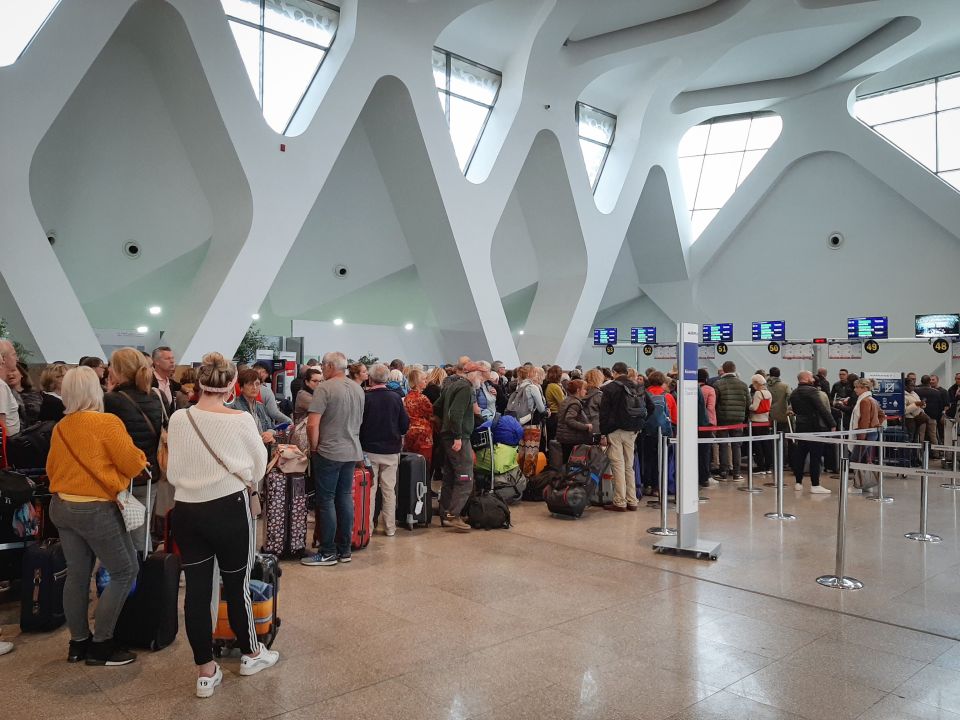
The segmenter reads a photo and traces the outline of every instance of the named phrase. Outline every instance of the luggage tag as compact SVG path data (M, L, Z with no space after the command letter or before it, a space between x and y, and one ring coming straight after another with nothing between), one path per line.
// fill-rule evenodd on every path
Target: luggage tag
M426 485L422 482L417 482L417 502L414 509L414 515L418 516L422 513L424 505L424 499L426 495Z

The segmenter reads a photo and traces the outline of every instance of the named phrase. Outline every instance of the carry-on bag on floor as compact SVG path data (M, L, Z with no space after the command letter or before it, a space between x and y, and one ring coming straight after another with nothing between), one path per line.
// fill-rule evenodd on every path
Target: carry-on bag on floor
M529 480L524 476L519 467L515 467L507 472L495 474L493 478L493 492L508 504L513 504L518 502L522 499Z
M371 533L370 522L370 512L372 477L372 470L363 463L358 463L354 472L354 487L353 491L354 509L354 519L352 533L351 546L353 550L363 549L368 545Z
M549 485L545 492L545 499L548 509L552 514L577 518L581 517L590 501L590 489L588 485L562 480L555 485Z
M276 556L269 554L257 554L251 572L250 590L257 640L269 649L272 645L278 633L281 622L278 611L279 578L282 572ZM229 625L227 606L226 601L220 600L218 607L218 613L213 635L214 654L218 657L233 650L236 645L236 637Z
M63 590L67 574L66 563L61 544L56 539L29 546L24 553L21 592L21 608L20 627L23 632L46 632L60 627L65 621L63 605Z
M607 448L597 445L581 444L573 448L564 469L565 476L570 483L582 485L587 488L591 501L598 505L605 505L613 502L613 485L609 458L607 456Z
M400 454L396 487L396 523L412 531L416 526L425 527L430 525L432 518L432 505L428 480L426 460L422 455L404 452Z
M277 467L267 473L264 485L265 510L265 541L261 551L281 557L299 557L306 548L307 520L305 476L301 473L285 474Z
M545 499L544 495L549 487L562 479L562 473L548 469L527 479L527 484L522 493L522 498L524 501L543 502Z
M135 589L126 601L116 624L114 637L121 645L158 651L174 642L178 633L178 597L181 566L179 558L174 554L163 551L156 551L147 556L141 563Z
M462 514L473 529L489 529L510 528L511 515L509 508L504 500L493 491L493 475L491 471L485 478L485 487L481 489L476 481L474 486L475 494L470 497L463 508ZM474 450L488 447L491 457L493 454L493 441L491 431L487 428L483 428L473 434L471 441Z

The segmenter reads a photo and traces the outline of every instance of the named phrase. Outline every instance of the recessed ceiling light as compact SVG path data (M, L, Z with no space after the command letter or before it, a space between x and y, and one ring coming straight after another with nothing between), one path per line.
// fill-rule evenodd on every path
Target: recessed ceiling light
M413 330L414 328L414 324L409 322L404 325L404 329L408 331Z
M136 332L140 334L144 334L148 332L149 330L148 326L141 325L136 328Z
M336 318L332 321L334 325L338 326L342 325L344 321L343 320L342 318Z
M251 315L252 320L257 321L260 319L260 315L259 313L255 313Z
M163 309L159 306L151 306L148 310L150 314L156 316L161 314Z
M524 330L519 330L518 333L518 335L524 335Z

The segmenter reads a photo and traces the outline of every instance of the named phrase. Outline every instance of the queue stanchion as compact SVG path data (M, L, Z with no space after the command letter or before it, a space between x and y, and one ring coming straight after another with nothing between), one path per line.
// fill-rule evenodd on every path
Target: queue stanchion
M773 420L771 426L771 431L774 437L778 437L779 435L778 424L776 420ZM773 444L773 451L772 453L774 463L778 457L778 453L776 447L776 441ZM777 485L776 479L772 482L765 482L763 487L776 487Z
M669 439L660 434L660 468L659 484L660 502L659 506L660 512L660 525L655 527L648 528L646 533L661 536L673 536L677 535L677 529L668 527L668 447Z
M869 500L882 503L891 503L895 500L891 497L884 496L884 474L883 470L885 457L885 448L884 443L883 428L881 427L879 431L879 465L878 476L877 495L869 497Z
M776 507L775 512L765 513L765 517L772 519L785 520L793 520L797 519L795 515L784 512L784 463L783 465L785 440L783 432L775 436L773 451L775 467Z
M924 542L937 543L943 542L941 537L927 532L928 499L929 481L929 477L927 473L921 474L921 507L920 528L919 532L913 532L905 534L906 539ZM924 440L923 447L922 469L925 471L929 470L930 450L930 441Z
M863 589L863 583L855 578L845 575L845 546L847 495L849 479L849 459L842 456L840 460L841 474L841 480L839 494L835 574L820 576L816 581L823 586L836 589L847 590Z
M657 459L658 481L658 488L663 472L664 455L663 450L663 440L662 429L658 427L657 434ZM659 498L655 501L653 500L647 501L647 507L654 508L659 507L659 501L663 498Z
M950 483L942 483L941 487L945 489L956 490L960 490L960 484L958 484L956 475L958 468L957 435L957 425L955 419L953 422L953 440L952 445L953 449L952 470L955 475L951 479Z
M754 488L753 477L753 421L747 420L748 438L748 479L747 486L737 488L738 490L752 494L762 493L762 488ZM732 448L731 449L731 458L733 457Z

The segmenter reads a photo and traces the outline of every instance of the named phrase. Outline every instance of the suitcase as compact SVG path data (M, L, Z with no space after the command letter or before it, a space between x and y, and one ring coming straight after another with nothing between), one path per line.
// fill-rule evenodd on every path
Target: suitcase
M563 477L560 472L548 469L534 476L527 479L527 484L522 494L523 501L544 502L544 494L550 485L559 481Z
M909 467L912 463L916 450L907 448L900 448L889 446L884 446L884 465L900 467ZM911 441L910 437L904 428L900 427L890 427L882 429L882 435L884 443L907 443ZM879 448L876 449L877 455L879 458Z
M61 544L55 539L38 544L30 545L24 553L21 592L21 609L20 626L22 632L44 632L56 629L66 622L63 606L63 591L67 572L66 563Z
M306 547L307 521L306 494L306 483L304 474L286 474L275 468L266 475L264 495L266 503L264 514L265 518L265 542L261 548L262 552L282 557L300 557Z
M400 455L399 465L397 474L396 493L397 500L396 515L397 524L403 526L412 531L416 526L425 527L430 525L432 518L432 505L425 457L418 454L405 452Z
M545 491L544 496L548 509L552 514L576 518L581 517L590 501L590 489L587 485L562 481L555 485L550 485Z
M475 476L474 493L466 502L461 514L472 528L488 530L492 529L507 528L511 527L511 513L504 499L495 493L495 481L492 469L488 474ZM493 457L493 442L492 431L488 428L479 428L471 438L471 443L474 450L485 449L490 453L489 457ZM486 487L480 487L481 481Z
M278 633L281 622L278 611L279 577L283 574L277 557L270 554L257 554L251 572L251 581L260 581L272 590L265 599L255 599L251 596L256 633L258 641L270 649ZM213 635L214 654L218 657L235 648L236 637L229 625L226 601L220 600L218 606L218 613Z
M372 479L372 473L369 467L359 462L354 470L354 487L353 491L354 509L354 519L352 533L351 546L353 550L359 550L365 548L369 543L371 531L370 524L370 510Z
M147 556L141 563L135 589L126 601L118 619L114 633L114 639L123 646L159 651L174 642L178 633L178 599L181 564L177 555L162 551L156 551Z

